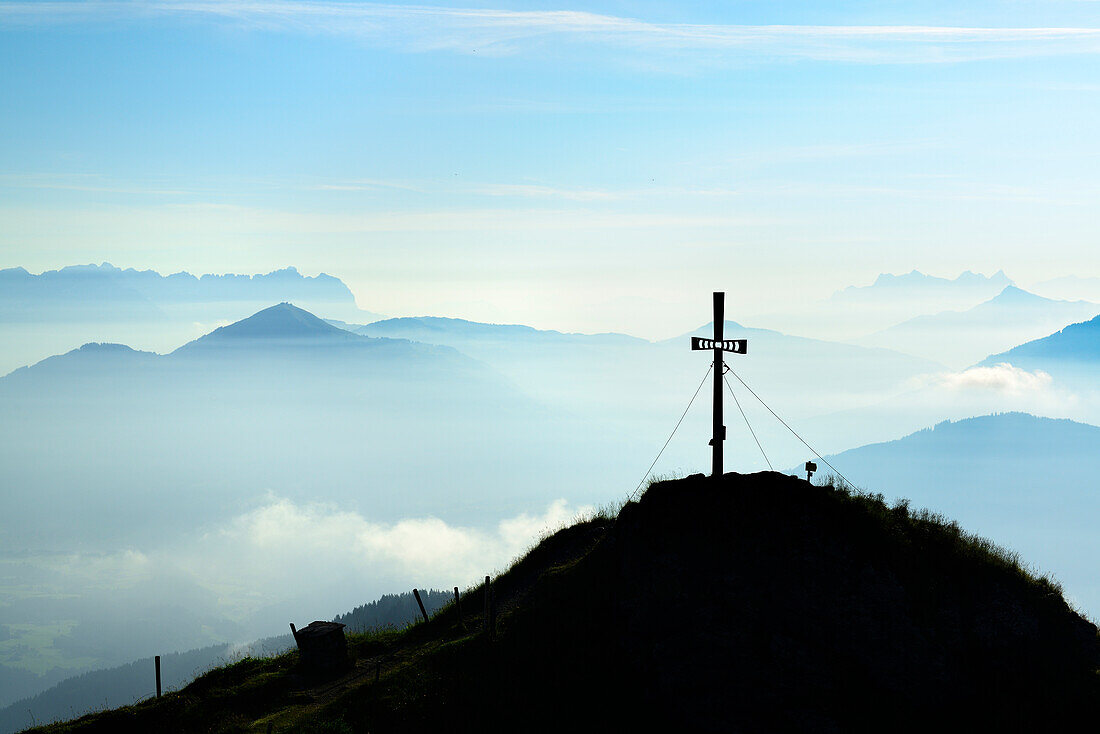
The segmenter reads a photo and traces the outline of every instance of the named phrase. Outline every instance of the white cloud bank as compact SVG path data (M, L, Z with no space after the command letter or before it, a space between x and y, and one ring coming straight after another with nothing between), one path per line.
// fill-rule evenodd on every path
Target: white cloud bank
M374 44L409 51L448 51L468 54L499 55L518 53L549 44L604 46L647 52L681 52L702 51L740 58L795 58L863 63L935 63L1032 56L1100 53L1100 28L1080 27L1061 28L1043 27L1012 28L897 25L867 26L702 24L654 23L634 18L570 10L525 11L501 9L458 8L349 2L285 2L272 0L170 1L140 2L0 2L0 23L84 23L108 20L141 20L166 16L208 18L250 29L353 36Z
M997 412L1021 411L1036 415L1090 422L1095 422L1098 414L1096 401L1088 395L1080 394L1060 384L1049 374L1041 370L1029 371L1005 362L990 366L972 367L964 370L925 375L915 379L911 384L914 390L896 401L898 405L921 412L924 422L941 420L945 418L957 419Z
M218 531L204 535L195 546L202 560L232 555L241 567L221 580L231 584L237 571L261 581L260 587L284 577L290 568L303 565L313 567L330 563L343 567L351 566L361 573L426 578L442 584L454 585L469 582L504 564L526 549L541 533L557 529L591 508L570 509L564 499L554 501L540 515L523 514L500 521L492 531L453 526L436 517L411 518L392 523L376 523L358 514L326 505L297 504L284 498L274 498L268 504L238 517Z
M434 517L410 518L391 523L375 522L357 513L326 504L301 504L273 496L262 505L196 537L182 546L127 550L102 554L61 553L20 560L27 586L19 593L56 594L82 596L107 589L124 595L129 588L149 587L171 596L171 587L206 590L216 596L216 607L230 618L243 619L297 600L305 613L339 613L388 593L416 588L464 587L505 568L544 534L552 532L593 511L591 507L570 507L564 499L554 500L543 511L508 517L485 529L456 526ZM17 561L0 559L0 568Z

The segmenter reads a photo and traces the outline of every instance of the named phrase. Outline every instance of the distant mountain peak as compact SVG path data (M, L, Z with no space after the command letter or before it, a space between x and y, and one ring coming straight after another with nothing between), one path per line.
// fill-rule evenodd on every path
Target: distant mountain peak
M88 353L93 352L108 353L115 352L119 353L128 352L133 352L138 351L126 345L118 343L98 342L92 342L83 344L79 347L79 351Z
M223 344L252 341L307 340L352 341L364 338L329 324L315 315L288 302L283 302L262 310L249 317L216 330L189 344L212 343Z
M1008 285L996 296L986 303L1013 304L1035 304L1047 302L1052 302L1051 300L1022 289L1014 285Z

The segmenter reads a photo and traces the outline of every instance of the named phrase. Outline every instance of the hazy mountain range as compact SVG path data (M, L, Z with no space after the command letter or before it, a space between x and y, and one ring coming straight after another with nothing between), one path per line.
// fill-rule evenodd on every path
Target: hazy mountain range
M957 306L963 307L977 300L984 300L1015 284L1001 269L989 277L966 270L954 279L933 276L914 270L905 274L880 274L872 284L867 286L849 286L833 294L830 299L833 303L869 303L878 304L887 299L897 305L917 303L929 304L953 303Z
M120 663L161 650L181 650L225 640L255 637L283 627L289 613L356 602L392 583L408 584L406 557L440 558L434 544L461 541L508 551L517 531L498 523L540 511L557 498L578 505L592 497L591 480L619 487L636 479L653 444L647 436L615 435L596 425L563 414L524 394L489 366L445 346L350 334L288 304L280 304L162 355L109 344L89 344L0 378L0 455L6 509L0 528L0 623L24 634L20 641L0 642L0 663L34 671ZM270 533L310 546L316 527L351 531L348 541L389 562L364 579L348 567L314 568L298 578L290 570L310 560L291 556L268 569ZM100 581L104 574L124 585L107 593ZM439 580L458 585L467 579L448 572Z
M690 353L690 335L712 335L710 323L681 336L654 343L620 334L574 334L536 330L526 326L485 324L455 319L424 317L386 320L352 328L361 335L396 337L449 346L493 366L525 392L559 408L575 412L636 420L672 415L687 396L671 385L687 386L701 378L710 360ZM802 412L811 404L820 412L871 399L872 395L898 390L913 376L944 369L942 364L894 352L786 335L776 331L746 327L729 320L724 326L727 336L749 338L752 360L731 359L731 364L776 398L778 404ZM812 364L815 377L811 391L806 380L808 364Z
M163 275L151 270L120 269L108 263L72 266L33 275L21 267L0 270L0 321L40 321L61 320L72 322L104 320L135 320L167 316L173 308L197 310L205 307L219 318L227 318L226 303L269 304L274 301L291 300L333 314L364 318L374 315L356 309L354 295L340 279L322 273L316 277L303 276L293 267L257 275L228 274L196 276L186 272Z
M915 270L904 274L881 274L869 285L849 286L833 293L829 298L815 302L804 302L792 294L792 311L762 315L752 319L755 323L785 332L836 340L851 340L873 333L918 316L949 310L965 310L993 297L1015 283L1000 270L988 277L967 271L952 279L938 277Z
M304 498L357 496L368 505L391 516L434 510L439 495L414 489L425 475L411 476L393 457L416 461L438 483L466 458L482 465L513 442L514 424L538 422L538 406L488 367L448 347L354 335L284 303L187 344L164 356L110 344L91 344L16 371L0 380L0 403L9 419L0 424L1 450L12 510L0 536L2 550L48 550L62 537L69 543L124 542L161 535L163 523L193 528L239 506L242 494L270 490ZM370 466L371 494L363 497L364 466ZM465 507L467 514L488 497L478 497ZM449 502L456 512L462 513L462 502Z
M163 353L220 325L243 318L274 303L290 300L308 309L335 318L365 321L382 317L359 309L349 288L337 278L327 275L303 276L293 267L258 275L194 275L184 272L164 276L152 270L121 269L107 264L79 265L33 274L20 267L0 270L0 339L6 346L0 356L0 374L87 342L116 342Z
M948 311L914 318L859 340L861 344L892 349L939 360L953 367L963 367L974 363L989 355L1058 330L1067 324L1092 318L1100 313L1100 305L1084 301L1059 301L1044 298L1009 285L995 297L964 311Z

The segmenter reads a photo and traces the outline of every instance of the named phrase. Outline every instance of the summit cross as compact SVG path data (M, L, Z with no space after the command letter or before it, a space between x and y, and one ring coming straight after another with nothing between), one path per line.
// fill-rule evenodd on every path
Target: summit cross
M713 350L714 360L713 421L713 434L710 444L712 448L712 475L717 477L723 475L723 450L722 443L725 439L726 430L723 424L723 400L722 385L724 378L724 351L740 354L747 353L747 339L723 340L724 320L724 292L713 292L714 319L713 323L714 339L691 337L691 350Z

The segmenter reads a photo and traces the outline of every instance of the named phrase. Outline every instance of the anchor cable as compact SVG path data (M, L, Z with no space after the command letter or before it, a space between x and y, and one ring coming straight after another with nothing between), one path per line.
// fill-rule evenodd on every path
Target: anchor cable
M714 366L712 362L708 367L694 394L689 401L687 406L677 422L670 435L647 470L645 474L635 490L629 496L628 501L633 500L650 474L663 452L667 447L689 411L691 406L701 390Z
M723 379L740 412L747 426L770 470L775 471L752 427L742 407L727 378L723 375Z
M818 452L811 446L771 408L747 384L735 371L730 368L727 363L725 366L725 371L733 375L768 411L820 460L831 469L839 477L850 486L854 487L854 485Z

